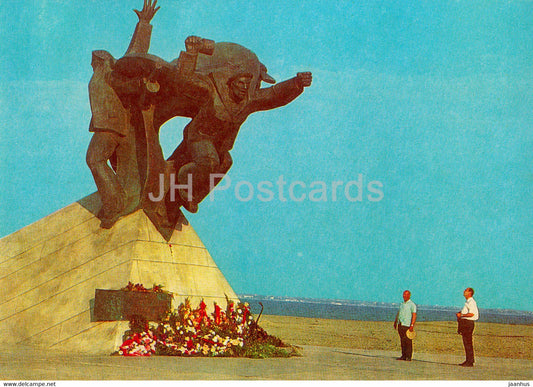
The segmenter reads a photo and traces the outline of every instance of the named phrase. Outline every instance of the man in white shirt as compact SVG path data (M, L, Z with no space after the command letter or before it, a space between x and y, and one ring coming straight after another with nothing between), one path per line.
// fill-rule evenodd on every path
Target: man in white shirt
M473 367L474 363L474 358L473 341L472 337L474 329L475 322L479 317L479 313L476 302L473 298L474 292L473 288L466 288L463 294L466 300L465 304L461 311L456 314L458 321L458 333L462 335L466 358L465 362L461 363L460 366L469 367Z
M405 290L403 293L404 302L400 306L400 308L396 316L394 324L394 329L397 329L401 340L402 356L396 360L399 360L411 361L412 353L412 340L406 336L407 331L413 332L416 319L416 306L410 299L411 294L409 290Z

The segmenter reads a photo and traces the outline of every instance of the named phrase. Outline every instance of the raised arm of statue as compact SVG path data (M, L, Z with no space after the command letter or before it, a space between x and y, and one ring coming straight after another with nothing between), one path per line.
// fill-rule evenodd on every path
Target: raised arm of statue
M137 15L139 19L140 22L144 22L149 24L151 20L154 17L155 13L161 8L156 6L157 4L157 0L154 0L153 4L152 5L152 0L144 0L143 8L141 11L137 10L134 9L134 11Z
M177 68L176 88L179 90L179 93L187 96L197 101L198 104L203 104L208 97L211 90L211 85L206 76L195 72L198 55L200 53L211 55L214 49L214 42L210 40L201 38L196 36L189 36L185 41L186 51L181 51L179 57L170 63Z
M186 51L181 51L178 59L172 63L177 66L180 75L184 77L192 76L196 67L197 58L202 44L202 38L195 36L188 36L185 42Z
M185 76L189 76L193 74L196 68L197 59L199 53L208 55L212 55L214 50L214 41L196 36L190 36L186 38L185 43L186 51L182 51L178 59L172 62L172 63L178 67L179 75Z
M157 0L151 1L153 0L144 0L143 8L141 11L137 10L134 10L139 19L134 32L132 39L128 48L125 54L140 53L147 53L149 49L152 29L150 22L160 7L156 7L157 3Z
M312 74L308 72L297 73L297 76L288 80L279 83L271 87L259 89L253 98L250 107L252 111L257 111L268 110L283 106L289 103L299 96L303 92L304 88L310 86L312 82Z

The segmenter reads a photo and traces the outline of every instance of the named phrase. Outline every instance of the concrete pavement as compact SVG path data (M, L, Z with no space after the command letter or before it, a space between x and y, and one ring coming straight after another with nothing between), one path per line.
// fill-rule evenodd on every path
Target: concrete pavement
M464 368L456 365L464 359L455 355L429 354L417 353L412 362L396 361L397 352L332 348L327 347L305 346L300 349L303 357L260 359L234 358L190 358L168 357L129 358L112 356L78 355L55 351L46 352L28 347L21 347L9 350L0 355L0 379L5 380L268 380L425 380L533 380L533 370L530 360L491 358L477 358L475 368Z

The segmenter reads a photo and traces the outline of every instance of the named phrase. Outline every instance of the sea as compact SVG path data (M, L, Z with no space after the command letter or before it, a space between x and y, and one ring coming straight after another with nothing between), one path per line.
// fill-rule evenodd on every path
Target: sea
M370 321L394 321L400 303L371 302L343 300L296 298L242 294L238 296L242 302L246 302L250 305L252 313L258 317L263 305L263 314L302 317ZM529 325L533 324L533 312L525 311L497 309L483 309L479 309L480 316L478 321L496 323ZM461 307L433 306L417 305L417 321L456 321L456 314Z

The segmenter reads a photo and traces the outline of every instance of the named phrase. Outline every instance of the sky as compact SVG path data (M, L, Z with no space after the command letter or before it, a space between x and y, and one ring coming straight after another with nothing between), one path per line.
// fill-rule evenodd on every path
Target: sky
M177 57L187 35L238 43L254 51L277 81L288 79L300 71L312 71L313 83L298 99L283 108L254 114L243 124L232 153L234 164L221 188L201 203L198 214L185 214L234 290L246 294L388 302L401 302L402 290L410 288L414 302L425 305L463 306L463 288L474 287L479 307L533 311L532 291L533 251L533 1L276 1L194 1L159 0L161 8L154 18L150 53L169 61ZM91 74L91 51L103 48L118 58L125 53L137 20L132 8L142 8L142 0L116 2L48 0L6 0L0 11L0 184L0 237L5 236L97 190L84 158L91 136L87 129L91 117L87 88ZM168 157L180 141L188 119L176 117L161 128L160 141ZM270 186L271 195L260 192Z

